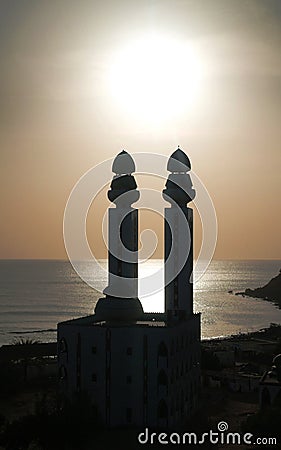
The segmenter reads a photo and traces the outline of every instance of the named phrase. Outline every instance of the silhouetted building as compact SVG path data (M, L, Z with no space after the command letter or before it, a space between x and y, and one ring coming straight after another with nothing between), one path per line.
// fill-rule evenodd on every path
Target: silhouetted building
M197 409L200 386L200 315L193 312L193 291L191 278L193 267L193 211L186 206L195 196L189 174L190 160L179 148L170 157L167 168L170 172L163 195L172 206L165 209L165 313L145 313L138 297L138 210L130 206L140 198L134 177L135 165L130 155L123 151L115 159L112 169L115 174L107 197L117 206L109 209L109 253L108 257L109 271L108 287L104 290L105 296L98 301L94 315L64 322L58 324L58 355L61 389L66 397L71 398L77 393L86 391L91 397L104 423L110 427L133 425L170 428L183 423Z
M265 372L260 382L260 388L259 392L260 396L260 407L263 409L268 406L281 405L281 354L274 357L272 365L271 370Z

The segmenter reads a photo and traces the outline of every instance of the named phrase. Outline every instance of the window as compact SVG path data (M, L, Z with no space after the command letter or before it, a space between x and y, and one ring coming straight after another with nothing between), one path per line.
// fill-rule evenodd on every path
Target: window
M166 419L168 416L168 408L166 403L162 398L158 404L158 418L162 419Z
M180 413L183 418L184 415L184 393L182 389L181 394L181 400Z
M131 384L132 382L132 376L130 375L129 374L126 378L126 380L127 384Z
M92 354L96 354L97 352L97 347L96 346L92 346Z
M168 368L168 350L165 343L162 341L158 346L157 363L157 368L158 366L160 357L163 358L163 357L166 358L166 365Z
M157 388L159 393L159 387L162 386L165 388L166 388L166 394L168 394L168 379L167 375L163 369L161 369L158 375L157 382Z
M127 408L126 411L126 419L128 423L131 423L132 419L132 408Z
M263 388L261 396L261 405L262 409L263 409L271 404L271 400L269 391L267 387Z
M168 351L166 346L164 342L163 341L159 344L158 349L158 356L165 357L169 356L168 355Z
M67 371L65 367L66 366L61 366L59 370L59 376L60 380L66 380L67 376Z
M61 340L60 338L59 345L59 353L67 353L67 344L65 339L63 337Z
M158 375L158 380L157 378L158 385L162 385L167 386L168 382L168 378L164 370L162 369L161 369Z
M92 375L92 382L97 382L97 375L98 374L94 373Z
M127 347L127 355L132 355L132 347Z

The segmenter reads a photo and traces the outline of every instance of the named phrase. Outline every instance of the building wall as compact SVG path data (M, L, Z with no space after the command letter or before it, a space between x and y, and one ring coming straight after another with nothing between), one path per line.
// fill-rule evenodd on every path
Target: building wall
M259 403L261 408L264 408L268 406L273 406L276 401L278 397L280 403L281 393L281 383L273 383L265 381L266 382L260 382L259 389Z
M73 398L76 393L86 391L97 406L103 422L110 426L147 425L153 427L162 426L169 427L183 422L196 408L200 386L200 315L192 315L190 319L169 327L153 323L149 326L144 324L111 326L97 324L87 325L79 325L79 320L59 324L58 330L59 350L58 356L62 391L66 397Z

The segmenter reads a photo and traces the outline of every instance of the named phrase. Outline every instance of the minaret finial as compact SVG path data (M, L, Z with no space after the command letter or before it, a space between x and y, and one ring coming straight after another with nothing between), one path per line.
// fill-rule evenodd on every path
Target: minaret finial
M131 155L124 150L123 149L116 157L113 162L112 171L115 175L113 178L110 188L111 188L108 192L108 197L111 202L130 205L135 202L139 199L139 193L137 190L137 185L134 177L132 174L136 170L134 161Z
M129 153L124 150L122 150L115 158L113 162L112 169L112 173L113 171L116 175L127 174L131 174L136 171L135 170L135 164L133 159Z
M171 172L166 183L166 188L163 192L164 199L170 202L173 201L181 205L185 205L194 199L195 195L195 191L192 187L192 182L190 176L187 172L191 171L191 164L189 159L187 155L179 148L173 152L168 161L167 168L168 171Z

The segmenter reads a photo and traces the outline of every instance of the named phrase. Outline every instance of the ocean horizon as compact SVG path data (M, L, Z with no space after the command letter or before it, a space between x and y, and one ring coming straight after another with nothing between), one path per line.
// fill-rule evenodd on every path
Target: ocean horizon
M42 342L54 342L56 338L56 327L58 322L91 314L107 283L107 260L100 260L100 267L93 271L92 264L86 261L81 263L86 279L95 283L95 290L79 278L69 261L56 259L1 259L0 264L0 345L11 344L20 339L32 339ZM265 284L278 274L281 266L281 260L213 260L202 278L194 284L194 311L201 313L202 338L207 339L254 331L267 327L272 323L281 324L281 311L273 303L260 299L238 296L234 296L235 292L243 291L247 288L255 288ZM164 311L164 294L163 290L148 297L139 296L145 311L160 312ZM157 272L163 264L162 260L152 259L139 265L140 277Z

